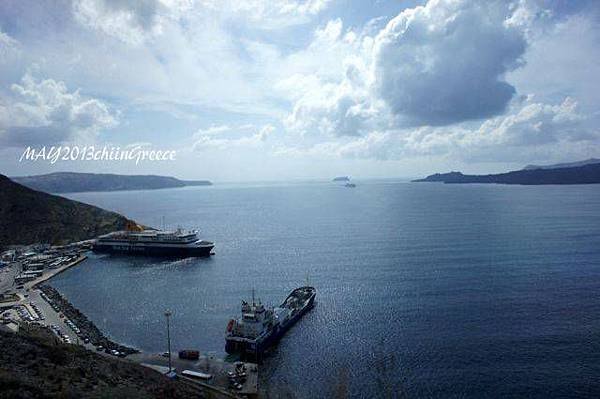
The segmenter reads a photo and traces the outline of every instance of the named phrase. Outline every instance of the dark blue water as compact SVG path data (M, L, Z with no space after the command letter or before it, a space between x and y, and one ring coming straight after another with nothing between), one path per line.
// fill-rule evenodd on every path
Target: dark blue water
M209 259L170 261L120 257L95 257L55 278L52 283L113 338L149 351L163 351L165 339L163 309L173 310L172 334L175 348L194 348L222 355L226 322L239 314L239 300L250 297L253 286L264 303L278 304L291 289L309 280L318 290L318 305L287 334L260 370L270 396L329 397L347 392L354 397L382 397L393 391L393 397L481 398L486 397L598 397L600 393L600 186L517 186L414 184L390 181L371 181L350 189L326 183L200 187L157 191L76 194L69 197L121 212L147 225L160 226L162 215L171 226L200 227L204 237L216 241L216 256Z

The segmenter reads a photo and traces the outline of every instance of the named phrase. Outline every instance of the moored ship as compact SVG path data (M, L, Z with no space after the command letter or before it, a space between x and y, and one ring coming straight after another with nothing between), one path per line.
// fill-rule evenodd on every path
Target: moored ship
M186 231L179 229L174 231L154 230L140 230L128 230L115 232L100 236L95 242L92 249L97 252L112 253L120 253L153 256L178 257L195 257L210 256L215 243L199 239L196 231Z
M242 300L242 317L235 320L231 319L227 327L226 344L225 351L230 354L238 354L244 358L260 359L265 351L285 334L288 329L292 326L309 310L313 307L316 294L316 288L308 286L303 286L292 291L279 307L266 308L260 301L256 304L253 297L252 304Z

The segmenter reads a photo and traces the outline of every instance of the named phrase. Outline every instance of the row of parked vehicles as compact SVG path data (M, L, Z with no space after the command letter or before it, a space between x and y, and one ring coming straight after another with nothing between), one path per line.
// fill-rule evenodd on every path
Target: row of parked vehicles
M114 356L122 357L126 357L128 355L124 352L121 352L117 350L108 348L103 347L105 346L99 345L97 347L96 345L96 350L100 352L103 351L108 354L110 354Z
M58 313L59 313L59 317L63 319L65 324L86 344L90 343L90 339L82 334L81 329L72 321L64 316L59 306L55 303L43 292L39 293L43 299ZM123 357L127 356L127 354L114 349L106 348L101 345L97 345L96 350L100 352L103 351L106 353L114 356ZM51 326L52 330L67 343L72 343L72 341L68 335L64 334L55 326Z
M46 319L43 314L39 308L33 301L29 303L30 308L24 305L21 305L16 308L17 313L21 319L30 322L42 321Z
M45 318L42 311L39 308L36 303L32 301L31 303L30 301L30 306L33 310L35 314L33 315L35 320L45 320Z
M66 334L63 333L61 329L57 326L55 325L51 325L50 328L55 334L63 340L63 342L68 343L66 344L71 344L72 342L71 337Z
M230 387L231 387L237 390L242 390L243 386L247 379L247 367L245 363L239 361L234 363L234 370L228 372L228 376Z
M65 317L58 305L53 302L44 292L40 292L40 296L58 313L60 318L64 320L64 322L85 344L90 342L89 338L85 337L80 330L76 324L69 319ZM63 333L57 325L51 325L50 327L52 331L56 333L66 343L72 343L71 339L68 335Z

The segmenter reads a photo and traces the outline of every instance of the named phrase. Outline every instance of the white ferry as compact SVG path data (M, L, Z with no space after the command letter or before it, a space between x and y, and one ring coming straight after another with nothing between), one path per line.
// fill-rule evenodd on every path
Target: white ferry
M179 228L175 231L153 230L129 231L130 230L114 232L98 237L93 246L93 250L97 252L135 254L153 256L198 257L211 255L215 243L199 239L196 230L186 231Z

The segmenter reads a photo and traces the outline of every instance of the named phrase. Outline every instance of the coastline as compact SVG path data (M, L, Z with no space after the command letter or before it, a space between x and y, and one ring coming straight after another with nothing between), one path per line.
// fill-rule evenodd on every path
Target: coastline
M113 341L110 339L83 313L73 305L56 289L46 284L37 287L43 295L40 296L51 306L55 312L59 312L59 318L61 314L70 321L81 331L76 335L83 338L86 344L85 340L89 340L89 346L97 348L101 347L105 353L114 353L111 351L116 351L124 357L131 354L140 352L139 350Z
M46 324L57 326L64 336L66 331L75 335L78 343L90 350L99 351L97 347L102 347L103 352L111 355L111 351L116 351L125 356L139 352L139 350L116 342L107 337L91 320L56 289L47 284L54 277L71 268L84 262L88 257L84 252L73 261L59 267L45 271L42 276L23 284L24 293L19 293L19 299L16 303L21 303L25 306L34 299L39 299L38 303L43 307L43 312L49 320ZM71 327L66 321L71 321L75 327Z
M38 286L63 272L68 269L81 263L87 259L87 255L81 254L78 258L71 262L67 264L52 270L44 274L39 278L25 284L24 285L25 287L30 286L30 288L37 289Z
M39 302L47 318L46 322L47 326L58 325L62 332L52 331L61 339L61 333L68 332L74 334L77 338L77 342L72 342L90 351L108 357L137 364L164 374L168 371L168 359L164 354L144 352L136 348L131 347L112 340L102 331L81 311L77 308L58 290L49 284L51 278L74 266L79 264L88 258L82 254L79 258L62 267L48 273L34 281L29 282L31 289L28 293L34 298L39 296ZM209 354L201 354L197 360L188 360L179 358L175 350L171 355L171 360L177 371L179 379L189 386L198 389L203 393L225 398L236 398L242 395L249 397L257 397L259 389L258 365L253 363L245 363L247 377L238 390L231 389L230 376L235 372L237 363L230 363ZM211 374L211 379L204 381L178 374L185 370L202 373Z

